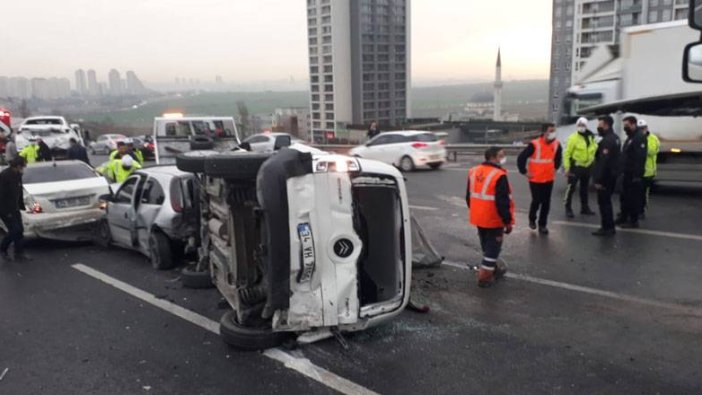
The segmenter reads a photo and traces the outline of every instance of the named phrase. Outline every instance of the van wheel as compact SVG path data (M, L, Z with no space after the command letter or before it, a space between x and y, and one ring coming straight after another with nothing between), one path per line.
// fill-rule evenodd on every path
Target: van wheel
M238 322L236 311L230 310L223 315L220 321L220 336L225 343L236 348L247 351L254 351L263 350L279 346L294 336L290 332L273 332L271 328L259 327L247 327L241 326Z
M195 289L203 289L214 288L214 284L212 280L210 270L202 271L196 271L194 267L185 267L181 273L181 282L184 288Z
M176 160L176 165L178 169L185 172L194 173L203 173L205 166L205 161L207 157L219 154L218 152L210 150L203 150L201 151L193 151L177 155Z
M400 170L404 172L410 172L414 171L415 167L415 166L412 159L408 156L404 156L400 161Z
M149 250L152 267L157 270L166 270L170 269L174 266L171 246L168 237L159 231L152 231L149 237Z
M265 161L271 157L271 154L262 154L242 152L219 155L215 157L208 158L205 162L205 167L204 172L207 176L218 177L236 181L255 181L259 170Z

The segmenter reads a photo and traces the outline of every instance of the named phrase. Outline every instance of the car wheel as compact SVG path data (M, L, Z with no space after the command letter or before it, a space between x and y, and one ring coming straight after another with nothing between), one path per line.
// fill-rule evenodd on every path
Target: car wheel
M442 163L437 163L433 164L430 164L429 167L433 170L437 170L441 168L442 167Z
M272 154L262 154L242 152L220 155L208 158L205 162L205 166L204 173L208 176L225 178L229 180L244 181L252 181L256 179L259 170L266 160L270 158Z
M279 346L294 336L290 332L273 332L271 328L244 327L239 324L237 318L236 311L230 310L223 315L220 321L220 336L225 343L236 348L247 351L255 351L269 349Z
M400 161L400 169L404 172L410 172L414 170L415 166L412 159L408 156L404 156Z
M103 219L98 222L95 227L94 236L94 240L93 238L94 243L102 247L106 248L110 246L111 242L111 234L109 226L107 219Z
M212 280L210 270L202 271L195 271L196 267L193 266L184 268L181 273L181 282L184 288L195 289L201 289L214 288L214 284Z
M203 173L205 168L205 162L207 157L219 154L218 152L209 150L204 150L202 151L193 151L181 154L176 157L176 165L178 169L185 172L196 173Z
M152 231L149 237L149 250L151 262L154 269L159 270L166 270L171 269L174 265L170 241L166 235L158 231Z

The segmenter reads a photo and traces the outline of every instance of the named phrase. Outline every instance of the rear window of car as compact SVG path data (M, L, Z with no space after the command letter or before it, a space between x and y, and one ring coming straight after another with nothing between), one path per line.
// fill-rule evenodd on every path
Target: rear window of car
M60 120L56 119L36 119L32 120L28 120L24 123L27 125L61 125L62 123Z
M425 134L420 134L413 136L412 137L412 141L419 142L437 142L438 140L437 136L435 134L431 133L423 133Z
M25 170L23 177L23 184L32 184L64 181L82 179L86 179L98 177L94 171L86 165L80 164L70 164L68 165L46 166L35 167L33 166L28 166Z

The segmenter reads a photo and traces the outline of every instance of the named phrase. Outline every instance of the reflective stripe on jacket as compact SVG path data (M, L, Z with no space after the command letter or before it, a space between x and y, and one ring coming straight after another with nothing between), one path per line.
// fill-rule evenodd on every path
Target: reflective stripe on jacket
M645 165L645 170L644 177L650 178L651 177L655 177L657 174L657 157L660 150L660 142L657 136L649 132L647 139L647 157Z
M549 143L543 137L532 141L532 145L534 146L534 154L529 158L528 165L528 171L532 177L528 182L537 183L548 183L554 181L556 172L555 165L555 160L559 145L559 141L555 140Z
M473 168L469 171L470 183L470 223L481 228L499 228L506 225L498 212L496 201L496 186L499 179L507 174L506 170L496 167L488 166L483 164ZM510 223L514 224L514 202L510 195L510 211L512 219Z

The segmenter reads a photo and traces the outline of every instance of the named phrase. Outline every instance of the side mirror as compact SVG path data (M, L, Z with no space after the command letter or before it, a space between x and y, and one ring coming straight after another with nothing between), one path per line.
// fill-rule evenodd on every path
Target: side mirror
M684 54L683 65L683 77L686 82L698 83L702 83L702 42L698 43L693 43L686 46ZM702 1L700 3L702 7Z
M99 201L109 202L113 202L114 198L112 194L107 194L99 196Z

